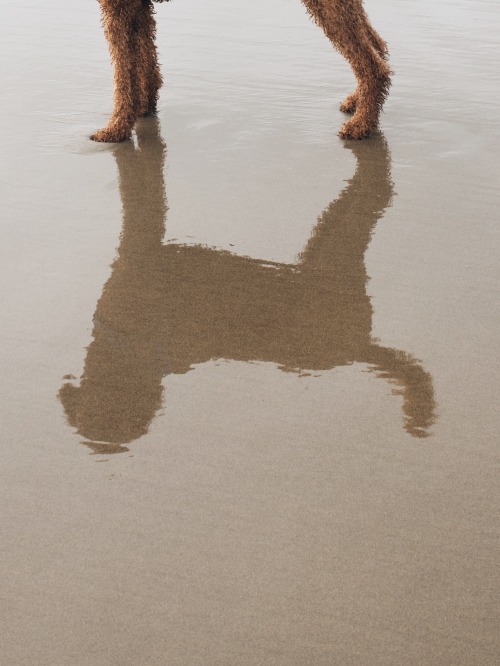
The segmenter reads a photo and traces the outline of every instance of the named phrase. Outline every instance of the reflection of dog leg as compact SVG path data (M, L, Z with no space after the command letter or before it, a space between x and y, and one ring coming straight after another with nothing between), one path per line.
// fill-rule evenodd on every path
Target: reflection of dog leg
M339 0L302 0L315 20L342 55L349 61L357 80L357 90L347 97L340 108L347 112L354 112L354 116L343 125L339 133L342 138L351 139L365 138L377 126L379 115L390 86L390 69L386 61L387 53L386 45L370 24L363 8L361 0L353 0L346 2Z
M318 221L306 246L300 255L301 270L321 270L323 274L330 273L335 274L337 280L345 285L345 292L352 294L355 289L365 297L367 280L364 256L376 224L380 220L391 201L394 194L391 176L391 159L389 150L385 137L381 134L373 138L369 145L363 142L350 142L344 145L356 158L356 171L340 194L323 212Z

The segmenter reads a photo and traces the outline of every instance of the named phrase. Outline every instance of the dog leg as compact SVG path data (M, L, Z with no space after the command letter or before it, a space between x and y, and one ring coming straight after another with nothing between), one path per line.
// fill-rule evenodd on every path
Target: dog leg
M387 53L386 45L369 23L360 0L302 0L314 19L337 49L350 63L358 83L357 90L346 99L341 108L349 112L355 112L353 117L343 125L339 133L342 138L360 139L368 136L378 123L379 114L388 92L391 71L386 61Z
M359 95L358 88L353 93L349 94L341 103L339 109L344 113L351 114L355 113Z
M156 34L156 24L154 16L154 8L151 0L142 0L142 8L137 19L137 64L136 68L137 72L137 96L136 110L137 116L150 115L155 113L157 108L158 94L163 82L160 70L155 40Z
M377 52L381 58L388 61L388 48L386 43L372 26L363 7L362 9L365 33L372 46ZM355 111L359 93L357 89L355 91L346 97L340 105L340 110L345 113L353 114Z
M99 130L91 137L94 141L111 142L118 142L129 138L137 117L136 109L137 105L137 54L138 40L137 36L138 20L142 6L142 0L99 0L102 10L103 24L110 51L111 58L114 64L114 77L115 81L114 100L114 109L106 127Z

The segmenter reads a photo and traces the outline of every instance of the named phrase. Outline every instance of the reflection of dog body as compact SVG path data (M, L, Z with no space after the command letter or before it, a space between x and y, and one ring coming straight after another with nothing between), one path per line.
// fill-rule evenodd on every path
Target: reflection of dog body
M98 141L117 142L129 137L137 118L154 112L162 80L157 58L155 39L156 28L152 0L99 0L102 9L104 26L115 68L115 108L107 126L94 134L92 138ZM390 69L387 63L387 46L371 25L364 10L361 0L302 0L310 14L338 50L350 63L357 81L357 90L345 99L341 106L342 111L355 114L340 129L340 137L359 139L367 136L377 126L379 114L390 85Z
M374 227L392 197L389 154L383 137L375 137L372 144L349 144L357 158L357 170L347 186L322 214L297 265L269 263L203 247L161 243L165 232L166 203L163 180L164 145L158 134L158 120L142 120L138 130L139 150L130 143L115 147L123 206L123 229L117 259L95 311L93 340L89 346L80 387L65 384L59 393L71 425L90 441L112 443L115 450L144 434L161 403L163 375L185 373L194 365L218 358L234 360L274 362L286 371L325 370L355 362L363 363L399 387L396 392L403 394L406 430L414 436L425 437L434 417L434 402L431 378L412 357L402 351L381 347L371 337L372 306L366 292L367 277L363 258ZM91 444L97 450L112 450L101 445Z

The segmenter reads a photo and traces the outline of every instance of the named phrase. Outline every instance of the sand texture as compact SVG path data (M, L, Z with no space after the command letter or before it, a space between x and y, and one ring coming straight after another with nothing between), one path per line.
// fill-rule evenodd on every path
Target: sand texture
M340 100L354 87L352 74L296 0L182 0L158 5L158 44L165 82L157 116L140 120L132 140L113 146L93 143L87 137L105 123L112 104L112 74L96 1L0 2L0 74L3 80L0 247L0 664L15 666L495 666L499 663L499 565L500 319L500 141L498 57L500 11L495 1L365 0L368 14L389 45L395 77L378 132L367 141L345 142L337 136Z

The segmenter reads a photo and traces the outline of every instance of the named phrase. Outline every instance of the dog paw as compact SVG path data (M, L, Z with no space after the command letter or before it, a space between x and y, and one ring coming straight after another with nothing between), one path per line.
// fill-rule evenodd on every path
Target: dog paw
M90 138L94 141L99 142L113 143L117 143L123 141L131 137L131 129L126 129L114 127L105 127L92 134Z
M340 111L348 114L352 114L356 111L357 99L357 93L352 93L346 97L340 105Z
M343 139L351 139L358 140L366 138L370 136L371 130L372 128L364 122L355 119L351 119L342 126L339 131L339 136Z

